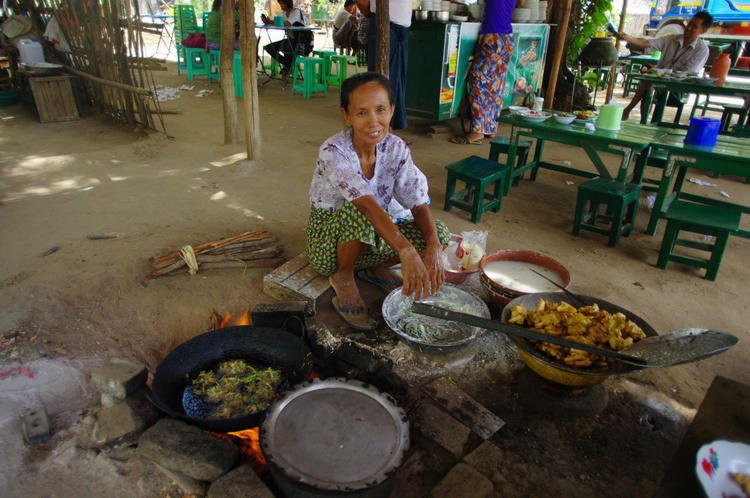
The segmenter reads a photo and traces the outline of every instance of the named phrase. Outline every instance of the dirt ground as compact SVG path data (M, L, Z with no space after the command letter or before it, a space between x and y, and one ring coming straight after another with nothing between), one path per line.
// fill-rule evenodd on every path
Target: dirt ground
M196 80L193 91L183 91L179 99L163 103L168 134L137 135L92 116L68 123L39 124L28 107L21 104L0 108L0 217L3 257L0 261L0 332L3 336L0 364L2 373L18 366L34 366L38 378L51 378L38 392L50 394L54 383L65 384L56 402L26 389L21 373L0 377L2 460L0 483L15 496L66 496L65 488L91 496L107 493L120 497L130 469L99 460L95 451L65 457L65 433L58 433L45 454L36 456L20 441L18 413L36 399L45 401L58 429L70 432L86 422L86 410L97 403L80 372L88 373L106 357L124 357L145 363L152 370L173 347L208 328L211 309L235 313L273 299L261 292L264 269L226 270L145 280L151 256L256 228L266 228L279 238L289 258L304 250L304 228L309 208L307 192L319 145L345 125L338 110L338 90L305 101L274 81L260 89L262 148L260 160L246 161L244 144L224 145L222 99L217 85ZM571 235L576 193L580 178L543 170L535 183L524 181L504 199L500 213L486 213L477 227L462 211L443 212L446 164L474 154L486 157L490 147L450 145L447 134L428 136L428 121L414 119L401 135L411 141L414 160L429 178L433 213L456 233L477 228L488 231L488 250L519 248L540 251L560 261L572 274L572 290L620 304L646 318L661 334L686 327L709 327L739 335L741 342L727 353L692 364L657 370L646 370L605 386L628 391L640 386L665 395L688 412L697 407L714 376L721 375L750 384L747 281L750 240L731 238L716 283L702 279L702 271L672 263L666 271L655 268L664 223L653 238L644 234L649 209L642 195L635 233L613 249L597 234ZM735 201L750 203L750 188L736 177L711 178L696 171L688 175L719 184L718 188L689 185L687 189L719 198L723 190ZM544 157L594 169L580 149L548 143ZM148 476L139 481L138 496L170 494L169 484ZM186 82L170 64L169 71L153 73L159 84L176 88ZM115 232L115 239L91 240L87 236ZM493 406L501 417L512 420L512 413ZM195 98L200 89L214 90L203 98ZM49 372L63 367L58 376Z

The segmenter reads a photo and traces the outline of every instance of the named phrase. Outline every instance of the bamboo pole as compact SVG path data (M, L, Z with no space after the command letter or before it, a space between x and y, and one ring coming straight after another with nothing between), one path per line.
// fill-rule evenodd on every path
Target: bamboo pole
M223 0L222 5L222 18L220 59L221 83L223 95L224 125L224 144L233 144L238 142L238 129L239 125L233 75L234 47L235 40L234 29L235 22L234 11L234 0Z
M375 18L376 30L376 57L375 70L389 78L390 56L390 25L389 4L389 0L376 0L376 14Z
M257 66L257 44L255 32L254 11L254 0L240 0L240 46L242 65L244 122L245 138L248 160L253 160L260 157L261 138L260 133L259 102L258 97L256 64Z
M86 73L66 64L62 64L66 69L72 73L103 85L109 86L137 94L150 97L153 96L153 92L148 89L135 87L130 85L128 85L115 81L108 80Z
M563 14L560 24L557 28L557 33L555 51L551 68L545 100L550 108L552 108L560 66L563 55L563 49L565 45L565 39L567 32L572 4L572 0L560 0L564 2L563 7Z

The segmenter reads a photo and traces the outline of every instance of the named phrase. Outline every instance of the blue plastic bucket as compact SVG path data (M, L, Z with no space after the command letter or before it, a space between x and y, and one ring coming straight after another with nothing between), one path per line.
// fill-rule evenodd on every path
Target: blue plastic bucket
M684 142L688 144L704 146L713 146L716 144L721 124L720 120L702 117L695 117L690 120L690 124Z

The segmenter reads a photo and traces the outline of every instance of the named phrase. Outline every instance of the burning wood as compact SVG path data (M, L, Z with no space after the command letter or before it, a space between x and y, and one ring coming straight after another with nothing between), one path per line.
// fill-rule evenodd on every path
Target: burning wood
M231 268L276 267L285 260L280 256L284 250L277 244L277 239L268 232L261 230L254 230L216 241L209 242L194 246L187 246L163 256L149 259L154 270L145 278L150 280L170 273L187 271L193 274L199 270Z

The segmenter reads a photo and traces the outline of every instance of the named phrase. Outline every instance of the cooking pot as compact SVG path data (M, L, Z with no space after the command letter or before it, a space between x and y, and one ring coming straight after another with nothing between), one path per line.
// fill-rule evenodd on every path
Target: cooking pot
M521 358L530 369L542 377L557 384L574 388L590 387L602 382L610 375L625 374L640 370L640 368L617 361L609 364L605 367L581 368L566 365L546 355L538 349L530 340L509 334L509 338L517 347ZM559 302L567 302L575 306L575 302L571 303L571 298L560 292L547 292L541 293L527 294L517 297L509 302L502 311L501 322L508 323L512 308L519 304L528 309L535 309L539 300L544 299L553 304ZM597 303L600 309L613 313L621 312L642 329L646 336L654 336L658 335L657 331L639 316L619 306L601 299L588 296L580 296L583 301L590 303Z
M243 430L259 426L266 411L240 417L225 419L206 419L191 415L186 412L183 400L186 388L201 371L210 370L221 362L233 359L242 359L259 368L270 367L281 371L282 383L278 389L282 390L306 380L312 371L312 354L302 339L285 330L251 326L235 326L220 329L199 335L175 348L158 366L154 376L150 398L155 406L171 417L184 420L203 429L215 432L227 432Z
M400 467L409 444L409 424L405 413L390 396L363 382L338 378L317 379L304 383L287 392L272 405L260 431L260 444L272 478L285 497L308 498L327 496L342 496L364 498L389 497L393 482L392 477Z
M414 13L415 21L424 22L428 21L428 11L426 10L416 10L418 11L414 11Z

